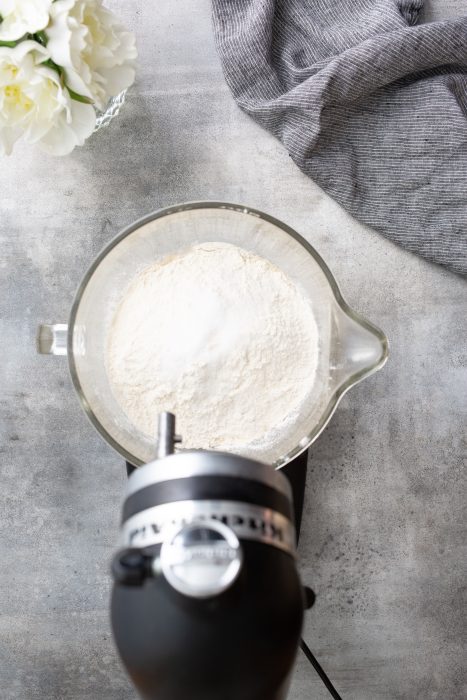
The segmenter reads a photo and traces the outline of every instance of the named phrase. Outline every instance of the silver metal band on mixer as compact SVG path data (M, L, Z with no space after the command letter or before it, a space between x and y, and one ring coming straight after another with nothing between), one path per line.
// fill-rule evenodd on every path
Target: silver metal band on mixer
M143 548L163 543L170 531L191 523L215 520L223 523L232 529L239 539L251 540L274 546L295 557L296 549L295 528L290 520L276 511L256 505L240 502L220 500L186 500L162 504L140 511L129 518L122 524L122 546Z
M214 451L179 450L176 454L170 454L163 466L156 461L151 462L137 469L128 482L126 493L127 497L150 485L171 480L203 476L233 476L253 481L258 481L277 490L291 500L292 494L290 485L287 479L280 471L276 471L269 466L249 460L237 455Z

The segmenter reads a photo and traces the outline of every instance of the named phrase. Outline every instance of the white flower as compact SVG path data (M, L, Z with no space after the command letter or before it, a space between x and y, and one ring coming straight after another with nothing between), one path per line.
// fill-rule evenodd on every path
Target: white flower
M59 73L43 64L49 57L47 49L34 41L23 41L14 48L0 47L0 151L9 154L16 140L22 136L28 143L37 143L45 150L56 155L65 155L73 150L76 145L82 145L87 137L92 133L95 125L95 112L92 106L72 100L67 89L62 86Z
M112 12L102 6L101 0L55 0L50 9L51 23L47 30L48 43L47 47L54 62L64 68L67 86L76 93L91 99L100 110L104 109L110 97L115 96L134 82L135 74L134 62L137 55L133 33L126 31Z
M47 25L49 21L49 11L52 4L53 0L0 0L0 41L13 41L21 38L27 33L34 33L44 29Z

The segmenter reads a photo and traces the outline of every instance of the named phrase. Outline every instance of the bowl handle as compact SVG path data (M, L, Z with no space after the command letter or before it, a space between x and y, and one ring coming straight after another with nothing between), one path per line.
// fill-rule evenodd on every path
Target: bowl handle
M36 342L37 352L40 354L67 356L67 342L68 324L43 324L38 327Z

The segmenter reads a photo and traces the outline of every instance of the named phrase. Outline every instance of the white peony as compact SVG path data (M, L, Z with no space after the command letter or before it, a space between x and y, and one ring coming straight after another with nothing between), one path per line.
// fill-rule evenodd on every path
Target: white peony
M64 68L66 84L74 92L91 100L100 110L104 109L110 97L115 96L134 82L135 74L134 62L137 56L134 34L125 30L113 13L103 7L101 0L57 0L51 4L50 13L51 21L47 31L48 42L47 47L54 62Z
M0 41L14 41L21 38L28 33L34 33L43 30L47 25L49 21L49 11L52 4L53 0L0 0Z
M95 125L95 112L92 106L72 100L67 89L62 86L58 72L42 63L49 59L48 50L36 42L27 40L20 43L14 48L0 47L0 151L9 154L16 140L22 136L28 143L37 143L45 150L56 155L66 155L77 145L82 145L87 137L92 133Z

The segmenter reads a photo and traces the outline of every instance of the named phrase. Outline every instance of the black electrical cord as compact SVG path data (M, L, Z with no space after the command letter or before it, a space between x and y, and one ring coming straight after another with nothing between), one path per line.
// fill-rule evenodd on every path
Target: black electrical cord
M308 660L313 666L320 678L332 697L336 700L342 700L342 699L319 663L303 639L301 639L300 646L303 652Z

